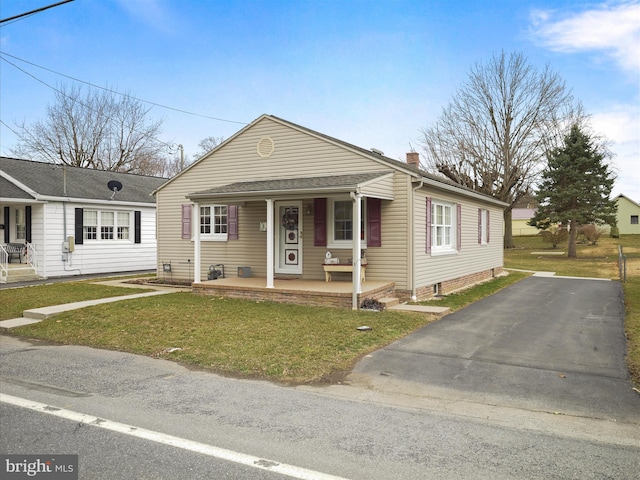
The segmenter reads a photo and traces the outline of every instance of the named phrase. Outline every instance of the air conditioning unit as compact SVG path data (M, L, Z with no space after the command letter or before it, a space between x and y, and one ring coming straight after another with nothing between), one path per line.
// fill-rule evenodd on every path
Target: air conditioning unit
M243 278L247 278L251 277L252 273L251 272L251 267L245 266L242 266L238 267L237 272L238 277Z

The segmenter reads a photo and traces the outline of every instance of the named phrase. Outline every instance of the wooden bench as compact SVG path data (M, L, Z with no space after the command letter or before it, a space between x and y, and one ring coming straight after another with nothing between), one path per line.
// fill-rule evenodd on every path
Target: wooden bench
M24 253L25 245L21 243L9 243L5 245L5 249L8 254L8 263L11 263L12 257L17 254L18 257L21 264L22 262L22 257Z
M325 274L325 282L332 282L332 272L353 272L353 264L342 263L336 264L328 264L324 263L323 267ZM367 263L362 263L360 267L360 278L361 282L365 282L365 274Z

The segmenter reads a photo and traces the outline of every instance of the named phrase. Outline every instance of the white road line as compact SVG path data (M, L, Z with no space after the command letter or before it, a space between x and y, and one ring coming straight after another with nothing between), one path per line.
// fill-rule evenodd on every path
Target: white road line
M171 446L259 469L268 471L303 480L347 480L347 479L303 468L245 454L149 430L84 414L5 394L0 393L0 402L1 402L66 419L92 426Z

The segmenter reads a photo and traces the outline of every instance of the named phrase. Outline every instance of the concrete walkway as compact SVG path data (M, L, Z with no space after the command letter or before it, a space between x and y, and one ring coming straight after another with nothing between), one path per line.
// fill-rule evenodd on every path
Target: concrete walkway
M93 282L98 284L136 289L154 289L150 292L134 293L130 295L125 295L77 302L25 310L22 317L0 321L0 329L10 329L39 322L58 314L67 311L84 308L90 306L132 299L159 295L184 291L190 291L190 288L180 287L154 286L156 285L130 283L134 278L127 278L125 279L119 279Z

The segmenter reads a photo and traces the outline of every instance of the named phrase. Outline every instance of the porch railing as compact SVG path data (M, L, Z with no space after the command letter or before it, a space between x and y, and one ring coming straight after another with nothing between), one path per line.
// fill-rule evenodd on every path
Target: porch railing
M32 243L26 242L26 253L27 251L26 259L27 263L31 266L36 274L38 274L38 261L37 263L38 256L37 251L35 247Z
M7 251L4 246L0 244L0 283L6 283L8 276L8 260L9 256Z

